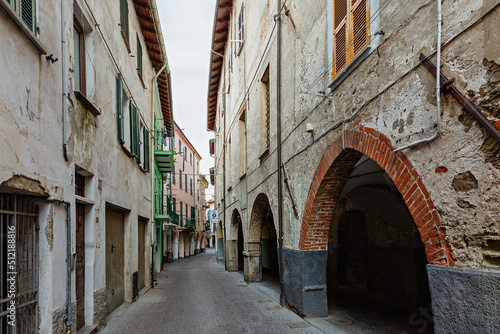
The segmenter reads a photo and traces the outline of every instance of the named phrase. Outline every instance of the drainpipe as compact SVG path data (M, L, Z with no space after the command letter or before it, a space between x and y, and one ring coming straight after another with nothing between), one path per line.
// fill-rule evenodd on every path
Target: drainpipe
M281 16L281 0L277 0L277 13L276 17L277 25L277 78L277 132L277 167L278 189L278 214L279 236L280 282L280 302L281 306L284 306L285 300L284 287L284 283L283 279L284 275L283 268L283 216L283 208L282 203L283 199L281 178L282 180L282 171L281 167L282 161L281 132L281 29L282 25Z
M224 257L224 261L225 269L227 272L228 268L228 264L226 250L226 194L226 144L227 146L226 139L226 124L225 115L224 113L223 128L223 183L223 215L224 213L223 220L223 237ZM225 107L224 105L224 109L225 111Z
M61 55L62 77L62 127L63 145L62 143L63 149L63 153L65 161L68 161L67 149L66 128L66 94L65 92L66 88L66 84L65 51L65 44L64 21L64 1L66 0L61 0Z
M440 82L441 56L441 46L442 24L442 15L441 0L437 0L438 21L437 34L437 51L436 55L437 59L436 68L436 102L437 106L436 111L438 126L437 132L432 136L428 138L417 141L396 149L395 152L400 151L409 148L413 147L422 143L430 142L436 139L442 132L442 124L440 102L441 85Z
M156 199L154 195L156 185L155 182L155 175L156 173L154 161L154 151L156 143L155 124L154 94L155 92L154 85L158 77L164 70L168 66L166 61L157 73L156 73L151 82L151 123L152 143L153 143L150 148L150 162L151 184L151 215L153 224L151 233L151 237L154 242L153 236L155 232L156 226L154 218ZM151 287L154 288L154 244L153 242L152 249L151 277Z
M60 205L65 205L67 210L66 225L67 223L67 298L67 310L66 333L69 334L71 333L71 325L72 327L71 318L71 268L72 264L71 255L71 221L70 202L59 199L52 197L50 197L46 200Z

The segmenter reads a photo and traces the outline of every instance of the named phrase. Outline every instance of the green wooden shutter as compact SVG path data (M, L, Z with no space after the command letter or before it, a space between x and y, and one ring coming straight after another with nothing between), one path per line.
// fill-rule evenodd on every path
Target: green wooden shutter
M190 179L190 195L194 194L193 193L192 187L193 183L191 182L194 180Z
M135 120L134 113L134 107L132 101L130 101L129 104L129 115L130 129L129 134L130 132L130 150L132 154L133 156L134 154L134 143L133 136L134 130L133 132Z
M142 48L140 40L138 34L137 35L137 70L141 75L142 77Z
M145 126L143 130L144 146L144 169L149 172L150 170L150 155L149 157L150 151L150 139L149 132Z
M21 2L20 15L23 21L28 27L32 32L35 32L35 1L33 0L21 0Z
M128 4L127 0L120 0L120 20L121 28L125 35L127 41L129 41L129 35L128 10Z
M180 179L179 184L181 190L182 188L182 172L183 171L179 170L179 181Z
M122 74L118 73L117 82L117 110L118 132L118 138L121 144L125 144L124 135L124 122L123 111L122 84L121 75Z

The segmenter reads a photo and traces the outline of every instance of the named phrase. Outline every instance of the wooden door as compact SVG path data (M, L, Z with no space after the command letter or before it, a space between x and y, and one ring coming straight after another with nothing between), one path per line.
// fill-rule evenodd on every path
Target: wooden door
M107 306L107 313L108 315L119 306L123 303L124 299L124 218L123 213L106 209L106 284Z
M84 303L85 279L85 240L84 236L85 218L85 206L77 203L76 208L76 280L76 291L77 313L77 331L82 328L85 324L84 311L85 310Z
M138 226L138 292L145 286L145 262L146 252L145 235L146 221L139 219Z

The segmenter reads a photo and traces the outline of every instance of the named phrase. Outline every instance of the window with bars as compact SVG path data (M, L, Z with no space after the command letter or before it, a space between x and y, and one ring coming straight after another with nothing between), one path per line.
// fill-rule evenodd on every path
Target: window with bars
M11 6L14 12L20 17L23 22L28 28L28 29L34 33L36 33L36 0L6 0Z
M333 0L333 65L331 75L332 79L336 77L370 44L370 0Z
M120 25L123 37L124 37L127 42L129 42L129 25L128 16L129 12L128 8L128 4L127 0L120 0Z
M139 36L137 33L137 70L141 77L142 77L143 72L142 61L142 47Z

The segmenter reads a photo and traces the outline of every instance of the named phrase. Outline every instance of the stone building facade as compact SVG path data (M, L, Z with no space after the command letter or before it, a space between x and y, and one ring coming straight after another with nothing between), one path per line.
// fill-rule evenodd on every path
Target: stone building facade
M338 290L362 295L412 311L432 306L436 333L498 331L499 302L500 164L500 114L498 94L500 78L499 25L499 2L495 0L473 1L405 1L399 2L371 0L265 1L219 0L215 11L208 99L208 130L214 132L215 156L216 204L223 233L226 269L243 271L247 281L263 280L263 268L276 266L276 253L282 252L282 282L286 301L303 315L326 316ZM436 63L440 63L440 81L436 81Z
M150 286L152 201L152 179L150 170L153 161L152 144L153 110L162 115L163 126L170 130L172 125L168 79L165 73L159 74L157 96L153 94L156 76L167 60L154 0L91 2L82 0L44 1L0 1L0 69L0 132L1 142L0 181L2 244L4 250L5 228L15 227L17 243L17 333L60 333L88 326L106 326L106 316L122 303L135 301L142 286ZM5 309L5 254L2 250L2 313ZM0 332L11 332L2 314ZM153 106L153 100L161 102Z

